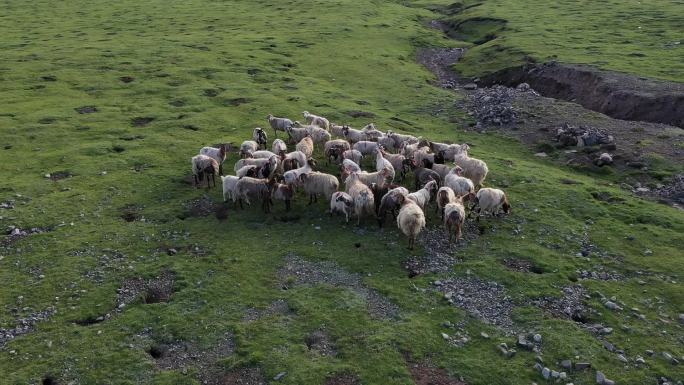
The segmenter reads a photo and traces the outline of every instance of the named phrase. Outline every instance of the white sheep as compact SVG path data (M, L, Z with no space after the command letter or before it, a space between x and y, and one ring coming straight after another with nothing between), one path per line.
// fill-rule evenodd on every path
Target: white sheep
M199 187L199 184L205 176L207 179L207 188L211 187L209 178L211 175L211 180L215 187L215 176L218 172L219 168L219 165L217 161L211 157L204 155L195 155L191 160L194 183L195 187Z
M344 136L349 142L353 144L357 142L362 141L367 139L367 137L366 133L360 130L354 129L348 126L344 126L343 128L343 132Z
M395 174L395 169L393 165L389 160L385 159L382 152L380 147L377 147L375 152L376 158L376 171L380 171L387 168L390 172L389 179L390 182L394 180Z
M405 170L404 163L406 158L400 154L395 154L389 153L385 151L382 151L383 157L391 163L395 171L400 169L400 176L401 176L400 180L403 181L405 177Z
M389 190L382 197L378 206L377 214L379 227L383 226L387 213L392 213L395 219L399 209L401 205L397 197L400 195L408 195L409 191L405 188L400 186Z
M308 173L312 171L312 168L308 161L305 161L303 166L296 169L291 170L287 171L283 174L283 179L286 184L293 186L297 184L299 180L300 175Z
M348 194L342 191L338 191L333 193L330 200L330 215L332 218L333 214L340 213L345 216L345 220L348 224L354 205L354 201L352 197Z
M387 184L387 180L390 174L389 169L385 169L370 173L363 171L356 172L356 178L364 184L369 187L374 183L381 188ZM349 178L348 176L346 181L345 179L345 185Z
M286 132L288 135L290 143L296 143L300 141L305 137L309 135L309 130L305 127L291 127L286 130Z
M271 192L276 180L259 179L248 177L241 177L236 184L235 191L239 201L241 208L244 208L242 204L243 200L249 205L251 205L251 199L260 200L262 201L262 207L265 213L270 212Z
M412 143L405 142L401 145L400 149L400 153L406 157L408 159L413 159L413 153L419 149L419 148L424 147L428 143L424 140L419 140L418 142Z
M354 149L358 151L363 155L373 155L375 152L379 147L378 143L376 142L362 140L354 143L353 148Z
M286 184L275 183L272 189L271 194L271 198L275 200L279 200L285 202L286 211L290 211L291 207L291 202L294 197L294 191L292 187Z
M446 231L449 235L449 241L452 242L452 237L456 239L456 243L461 238L462 232L462 228L465 218L465 210L461 198L455 198L455 200L445 206L444 211L443 219Z
M259 167L255 165L246 165L236 170L236 175L238 178L242 177L247 176L255 178L257 177L259 173L260 167Z
M275 139L272 144L272 152L276 154L281 155L287 152L287 148L286 144L283 140L279 139Z
M204 147L200 149L199 154L208 156L214 159L218 162L219 166L219 175L223 175L223 164L226 158L227 154L227 146L224 144L220 144L219 148L209 147Z
M413 250L414 248L416 238L426 226L426 220L422 209L412 200L408 199L406 195L399 195L398 198L401 205L401 208L397 217L397 224L402 233L409 238L408 245L408 250Z
M440 214L440 218L444 219L444 209L446 205L455 201L456 200L456 196L453 191L450 187L444 186L439 189L436 197L437 207Z
M331 134L326 130L317 126L307 126L307 131L311 137L314 143L321 144L331 140Z
M441 179L441 180L445 180L446 177L452 169L452 167L448 165L444 164L433 163L429 165L430 169L438 173Z
M274 131L275 136L277 139L277 131L281 131L286 132L288 128L293 126L293 122L289 119L285 118L274 117L271 113L267 116L267 120Z
M412 157L411 158L415 160L416 164L426 166L424 167L431 168L424 165L428 164L430 166L435 163L435 154L429 152L429 147L421 147L412 153Z
M416 202L420 208L424 210L429 203L435 195L437 191L437 181L431 180L421 189L415 192L408 194L407 198L412 200Z
M354 202L354 210L357 217L357 225L360 225L361 217L365 215L373 216L374 212L374 197L370 188L359 180L359 173L352 173L345 182L347 192L352 198Z
M396 144L393 138L389 136L385 135L381 135L383 136L378 137L376 141L383 149L389 151L393 151L397 149Z
M360 151L354 149L350 149L343 152L342 157L344 159L348 159L353 161L354 163L359 164L361 163L361 160L363 156Z
M344 128L347 126L342 126L332 123L330 125L330 130L332 134L333 135L339 138L343 138L345 137L344 132Z
M265 149L267 145L267 140L268 140L266 132L261 128L260 127L256 127L255 129L254 127L252 139L258 144L258 148L261 149Z
M307 111L303 111L303 115L305 119L308 124L315 125L324 129L327 130L330 128L330 124L329 120L323 117L312 114Z
M258 150L259 146L260 145L256 142L252 140L246 140L241 144L240 149L240 156L244 158L245 157L254 152Z
M354 172L360 172L362 171L359 165L350 159L344 159L342 163L342 168L349 173Z
M236 202L238 197L235 188L239 179L239 176L226 175L228 176L221 176L222 181L223 193L223 200L227 203L229 199L233 201L234 205Z
M367 141L368 140L372 141L376 141L385 134L382 131L378 130L374 124L375 123L370 123L360 130L366 134Z
M314 144L312 138L308 136L307 136L302 139L296 144L296 150L301 152L305 154L308 159L312 156L314 149Z
M251 158L258 159L268 159L274 156L278 156L277 154L271 151L267 150L259 150L250 154Z
M444 185L452 189L455 195L461 197L465 196L475 191L474 183L468 178L461 176L463 171L461 167L455 166L446 176L444 180Z
M468 178L471 179L475 186L481 186L488 172L488 167L484 161L474 158L469 157L467 152L470 147L466 144L462 144L459 151L454 157L454 163L463 169L463 175Z
M317 201L318 195L322 195L327 200L329 200L333 193L337 191L339 186L339 180L334 176L329 174L317 172L310 172L299 175L300 184L303 188L304 192L310 196L309 205L310 205Z
M410 135L396 133L390 130L388 130L386 135L394 140L394 148L398 149L402 148L402 146L411 144L418 143L419 139L414 136Z
M334 140L329 140L325 142L324 149L324 154L326 158L326 162L329 163L330 158L334 158L339 161L342 157L343 152L350 149L350 144L346 140L340 139L336 139Z
M504 214L509 214L511 210L511 206L505 192L499 189L489 188L481 188L477 193L473 210L477 207L478 221L480 212L489 213L493 215L498 214L499 210L503 210Z
M301 167L305 165L307 162L308 157L303 152L299 151L292 151L294 152L287 153L285 156L285 160L289 160L294 159L298 163L297 167Z

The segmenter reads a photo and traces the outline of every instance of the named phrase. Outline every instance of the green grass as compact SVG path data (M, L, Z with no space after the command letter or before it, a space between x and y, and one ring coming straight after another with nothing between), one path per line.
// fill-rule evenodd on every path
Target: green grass
M269 113L299 118L303 109L360 127L369 121L344 114L352 109L373 112L378 126L443 140L473 143L473 155L486 160L491 171L486 184L504 187L514 202L511 217L484 220L485 234L456 252L463 261L445 276L470 274L500 282L518 305L513 317L521 330L536 330L544 336L543 355L547 365L580 355L620 384L643 384L657 377L682 378L682 369L648 356L646 367L626 369L595 337L571 322L553 318L528 303L530 299L558 294L560 287L574 283L575 270L604 266L628 277L624 282L582 281L583 286L640 308L648 321L605 310L595 297L587 303L602 314L594 320L616 329L610 339L632 359L650 349L682 355L677 314L681 312L684 230L683 212L636 198L616 186L610 176L589 175L534 157L529 149L506 138L462 132L465 114L452 108L459 96L430 86L431 75L414 61L415 44L453 44L422 24L433 12L388 1L294 1L287 4L249 1L127 1L7 2L0 17L0 106L0 174L0 201L14 200L14 210L0 210L0 226L49 227L54 231L29 236L4 249L0 263L0 328L12 327L16 318L55 305L57 314L0 350L1 384L37 383L49 373L63 383L169 384L194 383L193 372L160 371L146 351L152 343L182 339L209 348L227 331L235 335L236 353L219 361L223 369L256 365L269 377L286 370L285 384L322 384L330 374L345 371L357 374L364 384L412 384L402 353L426 359L473 384L524 384L543 381L533 370L534 353L521 352L508 361L497 352L496 343L515 340L450 305L429 289L436 274L409 279L400 264L410 256L405 241L391 225L379 232L372 221L365 222L363 235L325 215L326 203L307 208L301 195L294 204L298 222L282 223L280 204L273 215L264 215L256 208L231 212L224 222L212 216L182 219L186 203L206 194L187 185L191 158L201 146L222 142L242 142ZM289 251L312 261L334 261L343 268L363 275L364 282L400 306L398 320L370 319L364 301L349 290L318 286L282 290L275 275ZM151 277L167 266L176 273L176 292L169 303L131 305L105 322L83 327L73 322L112 311L121 281L129 277ZM336 342L337 357L321 357L307 350L303 336L323 326ZM272 316L253 322L242 321L248 307L265 308L278 297L286 299L295 312L291 317ZM441 337L445 320L463 323L473 340L461 348L448 346ZM500 261L513 255L544 267L544 275L508 271ZM605 256L576 257L584 231ZM120 217L134 206L145 221L127 222ZM594 373L569 373L574 383L590 383ZM43 176L66 170L74 176L54 182ZM598 190L618 199L606 203L591 196ZM85 274L97 269L105 271L101 284ZM155 118L147 126L135 127L131 121L141 117ZM643 71L675 70L664 58L661 65ZM221 202L220 188L205 193L215 202ZM183 247L172 257L159 249L170 246ZM76 108L95 105L96 113L78 114ZM479 340L479 331L490 333L492 340ZM230 170L237 157L232 153L225 167ZM580 184L560 184L562 178L577 180ZM197 246L206 252L201 255L189 252ZM98 265L105 254L111 264Z
M628 73L639 76L680 82L684 82L684 60L682 28L684 24L684 3L674 0L639 1L633 0L587 1L568 1L552 2L545 0L522 1L518 0L488 0L480 2L472 1L457 2L445 1L435 8L442 9L454 30L451 34L456 38L476 44L455 67L465 75L474 77L528 62L543 62L553 60L566 63L588 64L604 69ZM490 38L482 39L491 33Z

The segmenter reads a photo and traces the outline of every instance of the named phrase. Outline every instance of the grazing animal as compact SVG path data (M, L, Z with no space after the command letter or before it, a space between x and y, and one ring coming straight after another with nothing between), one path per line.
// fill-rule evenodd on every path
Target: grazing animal
M462 197L474 192L475 190L474 183L469 179L460 175L463 173L462 167L456 166L447 174L444 181L444 185L452 189L455 195Z
M251 205L251 199L257 200L261 200L262 204L262 208L265 213L269 213L271 204L271 191L274 185L275 181L271 181L264 179L258 179L250 177L241 177L237 183L235 189L241 209L243 208L243 200L249 205Z
M347 193L353 198L354 204L354 211L357 217L357 225L360 225L360 221L363 216L366 215L372 216L374 212L374 197L372 192L369 187L360 181L359 174L355 172L350 174L350 175L345 182Z
M286 184L280 183L274 183L271 193L271 199L277 200L284 201L285 205L286 211L290 211L291 207L291 202L294 197L294 191L292 187Z
M369 141L361 140L363 141L358 141L354 143L353 148L354 149L358 151L363 155L373 155L375 152L379 147L378 143Z
M350 149L343 152L342 157L344 159L348 159L353 161L354 163L359 164L361 163L361 160L363 156L360 151L354 149Z
M392 214L395 220L401 205L401 204L398 198L399 195L408 195L409 191L403 187L397 187L387 191L382 197L380 201L380 204L377 210L378 221L379 227L383 226L385 219L388 213Z
M221 176L222 181L223 195L224 202L227 203L229 199L235 204L237 200L237 196L235 188L239 179L240 178L236 176L229 175L225 176Z
M505 192L499 189L489 188L482 188L477 192L473 209L473 212L477 207L478 221L480 213L490 213L493 215L497 215L501 209L506 214L510 214L511 208L508 198Z
M328 201L332 195L339 188L339 180L334 176L329 174L317 172L310 172L308 173L304 173L299 176L300 184L303 188L304 192L309 195L309 205L310 205L317 201L318 195L322 195Z
M386 135L394 140L394 148L399 149L406 145L418 143L419 139L411 135L401 134L396 133L390 130L388 130Z
M462 168L464 176L472 180L473 184L477 187L481 186L488 172L488 167L484 161L474 158L469 157L467 152L470 147L466 144L462 144L459 151L454 157L454 163Z
M393 181L395 176L395 170L392 163L388 160L384 158L382 151L380 147L376 147L375 151L376 159L376 171L380 171L384 169L388 169L390 173L389 178L390 181Z
M343 152L350 149L350 144L346 140L340 139L336 139L334 140L330 140L325 142L324 149L324 153L326 157L328 165L330 158L334 157L337 161L341 160Z
M366 125L361 131L365 133L368 140L377 142L379 138L383 136L385 134L381 132L381 131L377 129L374 123L369 123L371 124Z
M314 144L312 138L309 136L307 136L302 139L296 144L296 150L303 152L308 159L312 156L314 149Z
M247 140L242 143L240 147L240 156L243 158L250 156L254 152L258 150L259 146L260 145L256 142L251 140Z
M400 171L400 181L404 181L406 172L405 171L404 162L406 158L400 154L395 154L389 153L383 150L382 151L383 157L391 163L395 171L398 170Z
M200 149L199 154L208 156L214 159L218 162L219 166L219 175L223 175L223 164L226 158L228 150L226 144L220 144L219 148L209 147L204 147Z
M444 219L444 209L446 205L456 200L456 196L453 191L450 187L444 186L439 189L436 197L437 207L439 211L441 219Z
M404 235L408 237L408 249L413 251L415 244L415 240L420 233L426 226L426 220L422 209L412 200L407 198L407 196L402 194L397 197L401 206L399 213L397 216L397 225Z
M279 139L275 139L272 144L272 152L276 154L281 155L285 154L287 152L287 148L286 144L283 140Z
M312 165L307 160L304 165L296 169L291 170L287 171L283 174L283 179L285 183L291 186L295 185L299 182L300 175L308 173L312 171Z
M237 170L236 171L236 176L239 178L246 176L256 178L260 173L260 167L255 165L246 165Z
M256 127L253 131L253 135L252 139L258 144L258 148L261 149L265 149L267 145L267 140L268 140L266 132L261 128L260 127Z
M414 160L406 158L405 165L413 170L415 177L415 190L419 189L425 184L431 180L437 181L438 186L441 181L439 174L435 171L423 167L419 167Z
M344 138L345 136L344 132L344 128L348 126L342 126L331 123L330 126L330 130L332 134L333 135L339 138Z
M309 130L305 127L291 127L286 130L287 135L288 133L289 142L292 143L297 143L303 139L305 137L310 135Z
M274 131L275 136L277 139L277 131L281 131L286 132L288 128L293 127L293 122L289 119L285 118L275 117L271 114L267 115L267 120Z
M408 194L406 197L416 202L423 211L436 194L437 190L437 183L435 180L431 180L421 189L415 192Z
M350 143L354 144L360 141L363 141L367 139L367 137L366 133L360 130L354 129L348 126L343 126L343 130L344 138L346 138Z
M370 173L363 171L356 172L358 179L364 184L369 187L374 183L380 187L384 187L388 180L390 173L389 169L385 169L378 171Z
M349 219L353 212L354 205L354 201L352 197L348 194L341 191L337 191L332 194L330 201L330 215L332 218L333 214L342 214L345 216L345 220L348 224Z
M191 160L194 183L195 187L199 187L199 183L206 177L207 181L207 188L211 187L210 186L210 176L212 181L214 186L216 185L215 180L215 176L219 170L219 165L217 161L213 158L206 155L195 155Z
M455 198L455 200L445 206L444 211L443 219L446 231L449 235L449 241L452 242L452 237L455 238L456 242L461 238L462 232L462 228L465 218L465 211L462 200L459 198Z
M303 111L303 115L305 119L308 124L317 126L322 128L326 130L330 130L330 124L329 120L323 117L312 114L307 111Z

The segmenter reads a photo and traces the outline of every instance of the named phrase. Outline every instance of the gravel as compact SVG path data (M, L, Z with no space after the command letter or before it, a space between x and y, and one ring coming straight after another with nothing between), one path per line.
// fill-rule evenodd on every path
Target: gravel
M444 297L455 306L463 309L470 314L488 324L495 325L507 333L511 333L514 325L511 316L513 308L513 304L511 300L506 294L503 286L495 282L484 281L478 278L460 277L454 277L440 281L439 284L435 284L437 290L444 294Z
M532 301L533 304L543 309L556 317L570 319L580 322L585 322L587 318L589 310L584 304L584 300L588 298L587 291L582 285L575 285L573 286L567 286L562 289L562 297L543 297Z
M53 307L48 307L46 310L34 312L25 317L19 318L15 320L15 326L10 328L0 328L0 348L4 346L8 342L21 335L27 334L33 331L37 323L48 319L58 311Z
M282 299L279 299L274 301L270 304L268 308L264 309L251 308L247 309L243 317L243 321L255 321L265 317L276 315L286 315L293 314L286 300Z
M365 286L360 275L348 272L340 267L335 262L309 262L291 253L284 257L285 264L277 273L282 286L318 285L325 284L337 287L349 289L361 297L366 301L369 314L374 318L389 319L397 317L399 312L398 306L376 291Z
M525 83L522 83L516 88L511 88L499 85L485 88L479 88L471 92L468 96L465 107L469 114L476 118L478 127L491 125L502 126L512 125L517 123L520 114L518 110L512 105L515 98L522 95L535 96L540 96Z
M427 273L443 273L451 271L454 265L462 261L454 256L458 249L465 246L467 242L477 238L479 235L479 230L477 224L472 221L465 221L463 228L463 238L457 243L452 243L448 242L448 235L442 226L426 228L419 236L418 241L423 247L424 251L423 256L414 256L408 259L403 265L411 277Z

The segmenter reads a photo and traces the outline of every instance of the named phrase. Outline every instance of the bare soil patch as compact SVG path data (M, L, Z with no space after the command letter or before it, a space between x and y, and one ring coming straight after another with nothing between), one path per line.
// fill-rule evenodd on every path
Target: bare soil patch
M142 211L143 207L135 204L128 204L120 209L121 213L120 217L127 222L139 221L142 217Z
M225 102L227 106L231 106L235 107L252 102L252 99L245 98L239 97L241 98L237 98L227 99Z
M346 112L346 114L354 118L374 118L376 115L374 113L365 111L355 110L351 110Z
M123 76L118 79L124 83L129 83L134 81L136 79L130 76Z
M457 73L451 69L453 64L457 63L459 59L464 55L466 49L458 48L445 49L437 48L424 48L417 51L417 61L437 76L437 86L444 88L454 88L458 86L460 79Z
M144 304L148 304L164 302L169 302L174 291L175 275L171 270L163 270L158 277L146 279L139 277L125 280L119 289L117 289L117 309L121 309L127 305L132 303L141 298Z
M449 376L445 369L437 368L429 362L414 362L406 353L405 357L407 366L416 385L468 385L461 380Z
M142 127L147 125L156 119L153 117L136 117L131 120L131 125L135 127Z
M252 368L245 368L237 369L226 374L221 377L217 384L226 385L266 385L267 383L262 372L260 368L250 367Z
M456 251L479 236L479 229L477 224L472 221L466 221L462 229L463 237L457 242L452 243L448 242L448 234L442 226L426 228L420 235L418 240L424 249L424 256L414 256L408 259L402 266L408 271L409 278L426 273L442 273L451 271L452 267L461 261L455 255Z
M532 304L540 308L555 317L560 318L573 320L577 322L584 323L588 322L589 318L589 308L585 305L585 301L588 297L587 290L580 285L562 287L561 293L562 297L545 297L532 301Z
M338 373L326 379L325 385L362 385L361 380L355 374L351 373Z
M82 106L74 109L80 114L88 114L98 112L98 111L97 107L93 106Z
M334 357L338 354L334 343L328 334L324 329L320 329L311 333L305 337L305 343L308 349L322 356L327 356Z
M25 317L17 318L15 321L14 327L6 328L0 328L0 348L4 347L6 343L21 335L27 334L33 331L37 323L48 319L57 311L54 307L50 307L45 310L32 313Z
M262 318L271 316L276 315L288 315L293 314L292 310L289 306L286 300L282 299L278 299L270 304L268 308L264 309L251 308L247 309L243 317L243 321L248 321L250 322L258 320Z
M63 179L72 177L73 175L70 171L66 170L62 171L58 171L49 173L49 178L53 181L57 181Z
M361 297L366 301L369 314L374 318L387 319L395 318L399 312L398 306L376 291L365 286L360 275L346 271L333 262L310 262L292 254L288 254L285 258L285 264L277 273L281 286L286 289L291 286L312 285L319 285L323 284L335 287L349 289Z
M205 194L201 198L185 202L184 204L185 212L181 215L183 219L190 217L204 217L215 213L217 209L221 209L222 205L220 204L215 204L209 196Z
M510 270L515 271L527 273L543 274L543 269L539 267L534 265L531 261L527 260L510 257L508 258L504 258L501 262L504 266Z

